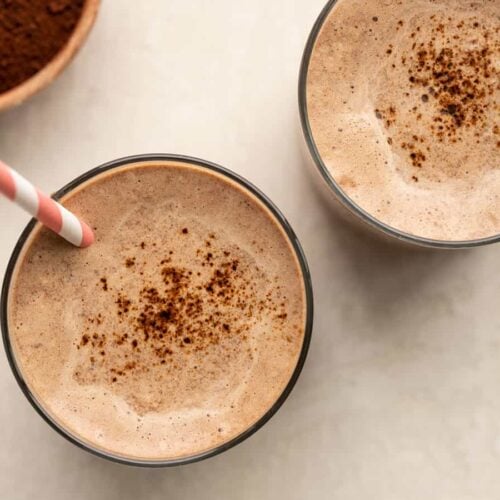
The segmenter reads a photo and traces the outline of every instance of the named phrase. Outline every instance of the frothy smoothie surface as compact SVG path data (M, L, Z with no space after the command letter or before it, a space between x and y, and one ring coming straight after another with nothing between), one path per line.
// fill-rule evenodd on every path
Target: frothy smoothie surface
M339 0L331 10L320 31L312 53L307 79L307 97L308 115L315 143L326 166L342 190L358 205L379 220L404 232L433 239L459 241L493 236L500 233L500 2L495 0Z
M43 228L37 228L28 240L17 263L9 296L8 324L15 357L26 383L45 410L61 425L91 445L120 456L154 460L191 456L219 446L244 432L271 408L287 385L295 370L304 340L305 322L304 280L297 256L280 224L260 200L223 175L188 163L154 162L117 168L94 177L63 198L63 203L95 228L96 243L85 250L77 249Z

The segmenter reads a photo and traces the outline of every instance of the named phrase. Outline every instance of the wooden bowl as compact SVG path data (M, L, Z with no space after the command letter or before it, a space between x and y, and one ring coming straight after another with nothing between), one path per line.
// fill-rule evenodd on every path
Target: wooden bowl
M51 83L71 61L86 39L88 34L94 23L99 8L100 0L86 0L79 20L75 28L67 42L50 62L43 68L31 77L15 87L0 94L0 111L18 105Z

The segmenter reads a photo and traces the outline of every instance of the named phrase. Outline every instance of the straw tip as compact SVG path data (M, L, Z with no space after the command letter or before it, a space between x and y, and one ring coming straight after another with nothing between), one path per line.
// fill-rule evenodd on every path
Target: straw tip
M82 228L82 240L80 246L82 248L84 248L88 247L94 243L95 239L94 233L93 232L87 224L83 223L81 224Z

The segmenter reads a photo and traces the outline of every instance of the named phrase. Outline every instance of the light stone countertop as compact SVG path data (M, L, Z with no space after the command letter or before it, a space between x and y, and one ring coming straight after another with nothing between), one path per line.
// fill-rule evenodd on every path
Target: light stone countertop
M84 171L110 159L136 153L165 152L188 154L217 162L247 177L273 199L290 221L301 240L312 271L315 293L315 326L309 356L296 388L277 415L253 437L231 450L205 462L179 468L155 470L136 469L110 463L79 450L50 429L32 409L15 382L4 355L0 355L0 498L7 500L249 499L416 500L498 500L500 496L500 247L487 247L466 252L410 253L379 245L353 232L336 220L313 188L302 156L296 92L299 63L306 37L325 0L148 0L104 0L97 24L81 54L55 84L23 106L0 115L0 157L50 193ZM0 200L0 274L4 271L9 255L28 217L6 201Z

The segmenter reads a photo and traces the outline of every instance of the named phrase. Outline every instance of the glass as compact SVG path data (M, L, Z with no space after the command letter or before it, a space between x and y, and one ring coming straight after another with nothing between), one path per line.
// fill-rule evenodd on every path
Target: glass
M258 189L242 177L218 165L203 160L179 155L163 154L139 155L115 160L95 168L83 174L56 192L53 197L58 199L70 192L81 184L99 174L129 164L144 162L152 162L175 161L191 164L214 171L239 184L243 189L256 197L268 209L285 232L298 259L304 283L306 303L306 317L303 343L296 367L287 385L281 395L268 411L253 425L235 438L215 448L193 456L167 460L147 460L124 457L97 448L76 436L66 429L48 413L30 390L16 362L9 336L9 327L7 318L10 284L17 261L25 243L36 224L36 220L31 220L19 238L7 267L0 302L0 325L2 332L4 345L9 363L16 379L25 396L34 408L49 425L65 438L77 446L93 454L113 461L130 465L150 467L161 467L185 464L198 461L218 454L229 449L245 440L260 428L276 413L288 396L296 383L305 361L311 337L313 318L313 297L311 277L303 251L297 238L288 222L274 204Z
M320 155L311 130L308 114L306 89L309 64L312 52L318 35L326 19L338 0L329 0L319 15L311 31L304 50L300 69L298 95L300 118L305 140L316 170L326 184L330 192L345 209L363 223L364 228L370 228L389 237L393 241L397 240L417 246L444 249L455 249L475 247L500 242L500 234L485 238L460 241L451 241L431 239L422 237L401 231L380 221L364 210L345 194L325 165Z

